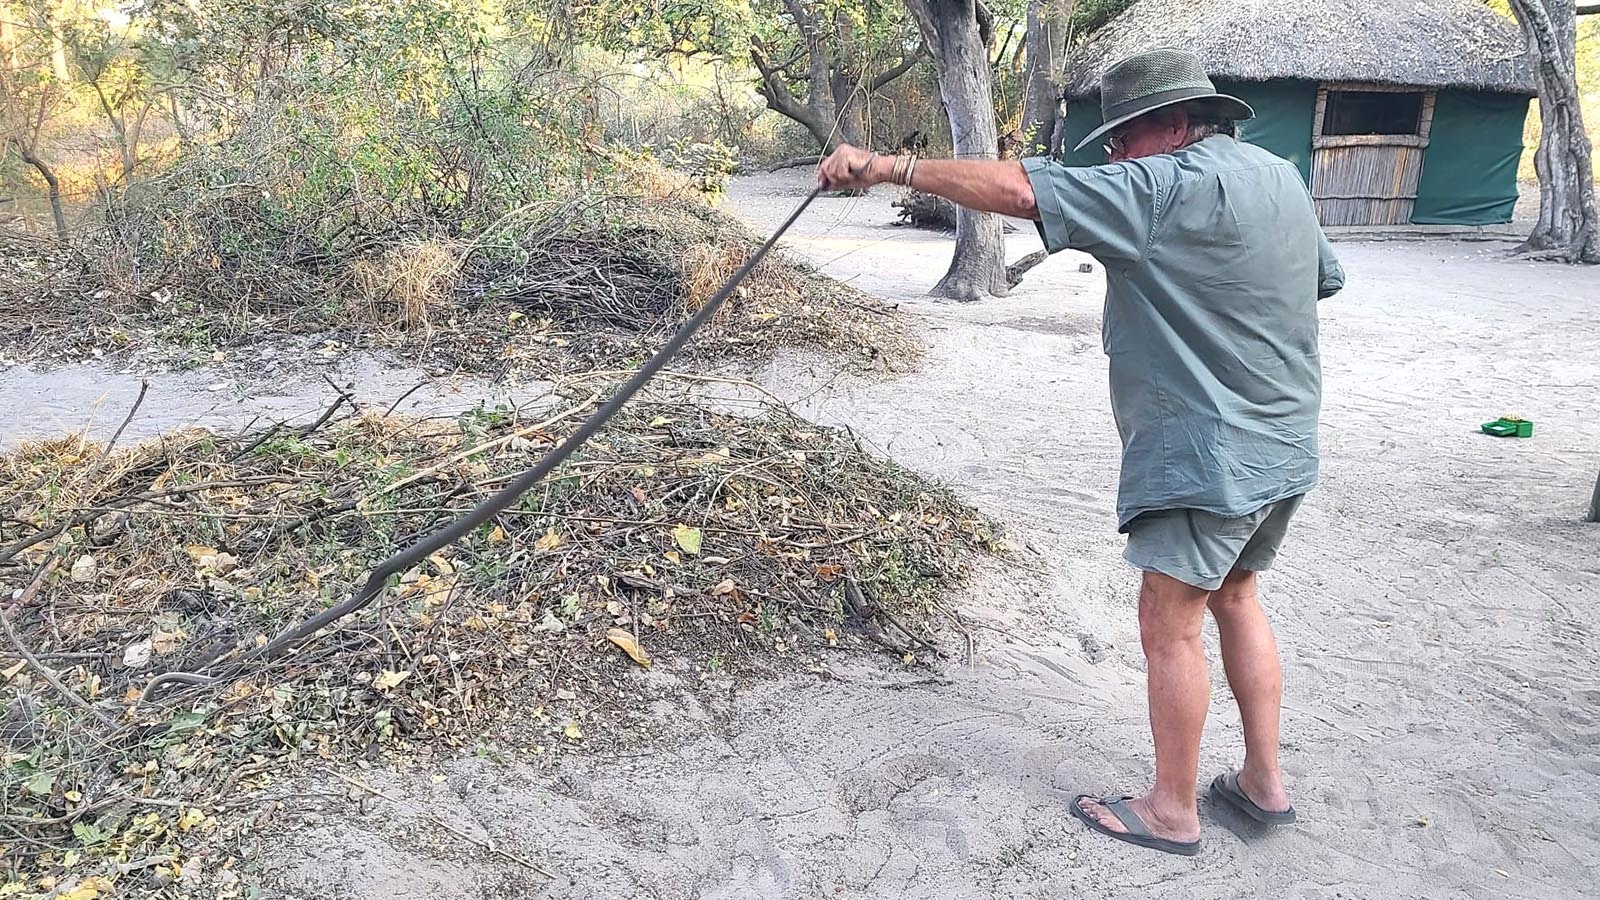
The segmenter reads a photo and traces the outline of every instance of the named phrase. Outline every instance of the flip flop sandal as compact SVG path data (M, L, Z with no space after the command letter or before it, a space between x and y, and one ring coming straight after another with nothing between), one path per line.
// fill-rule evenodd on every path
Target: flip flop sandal
M1210 785L1210 791L1213 796L1259 823L1269 825L1289 824L1297 820L1296 813L1292 806L1285 811L1271 811L1263 809L1247 797L1238 784L1238 773L1231 771L1218 776Z
M1097 798L1084 793L1075 797L1071 805L1071 813L1093 830L1113 838L1138 846L1184 856L1195 856L1200 850L1200 841L1182 842L1161 838L1152 834L1144 822L1127 804L1132 796L1123 796L1119 798ZM1096 800L1113 813L1126 829L1125 833L1111 830L1081 808L1080 802L1086 798Z

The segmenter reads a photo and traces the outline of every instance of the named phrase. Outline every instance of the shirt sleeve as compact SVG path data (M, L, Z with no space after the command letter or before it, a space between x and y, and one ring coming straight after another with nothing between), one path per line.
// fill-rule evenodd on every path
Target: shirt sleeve
M1047 251L1054 253L1064 249L1077 249L1101 259L1136 261L1148 251L1153 228L1167 191L1152 168L1134 161L1088 167L1069 167L1045 156L1021 160L1034 192L1039 218L1037 225Z
M1338 293L1345 286L1345 274L1340 263L1334 253L1331 244L1322 230L1318 228L1318 243L1319 271L1318 300L1325 299Z

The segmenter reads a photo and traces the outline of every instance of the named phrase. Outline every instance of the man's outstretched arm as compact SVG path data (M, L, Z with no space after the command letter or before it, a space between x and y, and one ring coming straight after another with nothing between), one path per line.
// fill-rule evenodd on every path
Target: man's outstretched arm
M914 189L939 196L966 208L1038 221L1040 217L1033 188L1021 164L1015 161L919 159L916 163L911 185ZM848 145L842 145L821 163L818 173L818 183L831 190L861 189L890 181L895 161L893 157L878 156Z

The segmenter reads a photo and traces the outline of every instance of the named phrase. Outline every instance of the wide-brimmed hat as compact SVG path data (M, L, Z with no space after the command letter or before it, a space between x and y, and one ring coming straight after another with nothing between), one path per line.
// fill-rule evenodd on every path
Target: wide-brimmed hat
M1165 48L1134 55L1118 62L1105 71L1101 78L1101 100L1103 124L1082 140L1074 150L1080 150L1126 122L1152 111L1180 103L1202 100L1217 101L1222 115L1230 119L1241 120L1254 118L1254 110L1242 100L1219 92L1206 74L1198 56L1191 52L1179 49Z

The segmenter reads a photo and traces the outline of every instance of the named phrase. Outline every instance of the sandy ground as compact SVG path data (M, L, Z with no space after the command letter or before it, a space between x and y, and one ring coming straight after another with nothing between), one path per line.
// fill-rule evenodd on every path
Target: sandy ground
M541 382L505 384L468 376L440 378L387 354L362 351L310 362L297 353L262 359L271 348L252 348L249 357L185 372L163 371L141 363L113 367L97 361L0 367L0 449L9 449L28 439L80 431L102 441L114 434L140 396L142 382L149 382L143 399L119 440L135 443L182 427L201 426L222 432L243 430L254 424L279 421L309 425L336 400L335 385L363 407L421 416L452 414L480 405L527 405L545 401L549 386Z
M1287 679L1284 762L1302 823L1270 833L1202 802L1204 852L1188 860L1137 850L1086 832L1065 810L1073 793L1143 789L1151 770L1131 571L1121 561L1113 505L1118 457L1097 333L1103 276L1078 272L1081 256L1058 254L1006 299L964 306L922 298L948 262L949 238L891 227L888 195L818 201L785 243L835 276L897 301L926 322L930 353L916 373L860 380L803 357L762 368L758 378L817 419L846 424L883 453L948 482L1008 524L1022 550L987 569L959 603L982 621L972 664L903 672L853 657L828 661L828 671L735 690L721 682L686 690L684 674L654 669L640 687L663 731L651 748L629 756L462 758L434 772L369 776L390 799L316 807L303 798L263 821L270 836L246 856L269 896L366 898L1010 898L1079 897L1502 898L1600 897L1600 653L1591 612L1600 604L1600 527L1580 524L1600 460L1600 272L1509 262L1496 244L1340 244L1351 286L1323 307L1325 480L1301 513L1264 593L1282 644ZM771 228L806 190L802 174L739 180L731 207L758 228ZM1217 664L1201 777L1237 761L1240 723ZM1496 440L1474 432L1477 423L1505 412L1536 420L1533 440ZM541 865L553 878L473 848L438 823ZM0 422L22 412L0 373ZM1012 236L1012 258L1039 247L1025 230Z

